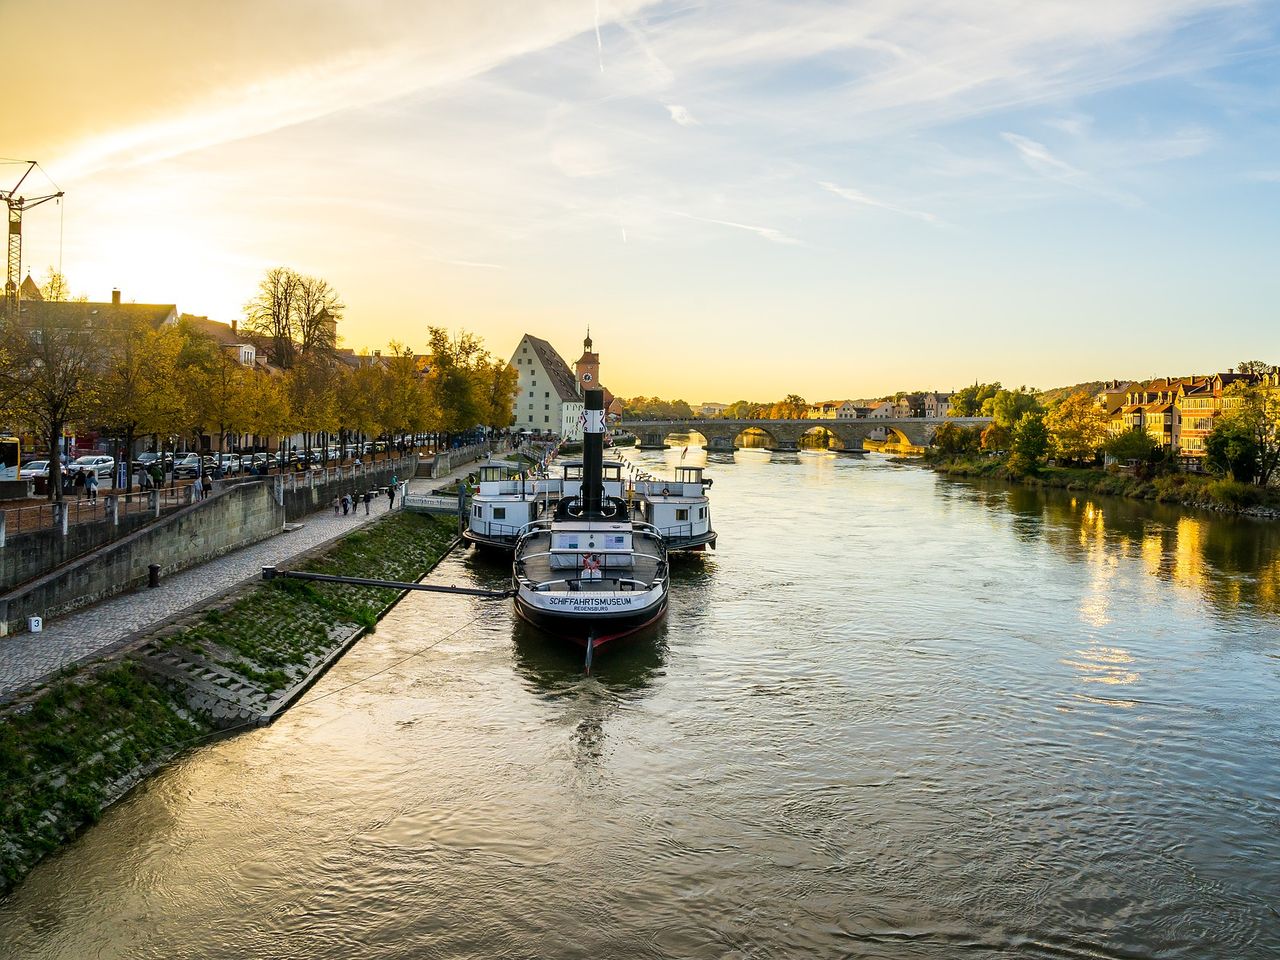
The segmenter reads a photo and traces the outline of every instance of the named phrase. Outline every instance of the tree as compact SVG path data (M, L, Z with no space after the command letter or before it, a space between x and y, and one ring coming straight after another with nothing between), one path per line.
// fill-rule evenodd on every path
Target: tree
M336 324L342 317L345 307L336 291L322 278L295 275L295 283L291 305L293 313L291 335L297 339L298 352L305 355L314 354L332 355L336 349Z
M1252 483L1258 474L1259 453L1256 439L1246 423L1235 417L1227 416L1219 418L1205 442L1206 464L1209 470L1219 476L1228 476L1240 483Z
M939 452L945 455L957 455L977 451L981 442L981 432L979 428L967 428L951 423L944 422L935 431L933 439L933 446Z
M1112 436L1103 443L1103 448L1106 454L1119 461L1131 461L1150 462L1159 458L1162 453L1161 448L1150 434L1140 427L1135 427L1127 431Z
M988 401L983 402L983 413L992 417L995 424L1009 431L1027 413L1038 412L1042 409L1035 394L1024 389L1014 390L999 389Z
M1228 387L1223 405L1231 412L1225 412L1219 420L1229 423L1232 430L1248 434L1252 439L1256 454L1256 473L1258 484L1267 485L1280 465L1280 393L1263 383L1235 383Z
M296 418L298 427L305 433L305 448L309 451L315 433L335 434L340 425L337 407L336 372L332 359L314 351L296 354L293 365L284 375L284 390L288 398L288 406Z
M964 387L952 395L949 403L948 416L957 417L969 417L982 415L983 403L995 396L1001 388L1001 383L982 384L975 381L971 386Z
M248 425L252 417L252 397L249 370L227 351L219 351L208 367L190 369L184 377L192 410L191 425L195 434L203 433L218 437L220 450L225 450L228 438L248 431Z
M1055 457L1070 461L1081 461L1095 454L1107 438L1107 425L1105 417L1091 396L1084 393L1075 393L1065 398L1046 414L1044 422L1050 438L1050 447Z
M490 360L478 368L478 388L482 401L482 413L481 422L490 429L499 430L509 427L514 421L513 404L519 388L517 371L509 362L500 360Z
M472 334L462 331L452 337L444 327L429 327L430 370L427 375L427 385L431 406L438 412L440 429L449 434L465 431L481 423L484 410L476 394L474 372L477 367L488 362L488 356L479 340Z
M99 375L104 359L104 343L85 319L59 310L45 310L33 302L20 322L4 324L0 331L0 352L9 361L0 366L0 390L13 417L32 426L48 443L50 452L49 497L56 502L62 500L60 449L65 426L85 419L97 409Z
M272 364L286 370L292 366L295 352L295 333L294 324L296 316L295 299L298 295L300 276L288 267L276 267L269 270L260 282L257 293L244 307L246 330L269 340L268 357Z
M984 451L993 452L1000 452L1009 449L1011 441L1011 430L997 422L993 422L983 429L981 435L981 447Z
M183 347L181 335L174 327L154 328L144 320L125 313L114 317L103 338L106 349L105 362L99 378L99 423L123 442L123 459L131 457L135 438L144 434L167 433L185 426L187 419L188 395L179 386L179 360ZM132 490L132 470L126 473L126 490Z
M1238 373L1256 376L1261 376L1267 373L1275 366L1259 360L1242 361L1236 368Z
M1009 462L1010 468L1018 472L1025 472L1034 470L1047 454L1049 447L1049 436L1045 423L1044 415L1039 413L1029 413L1023 415L1013 429L1011 439L1011 456Z
M47 268L45 280L40 286L40 292L44 301L53 302L65 301L70 299L68 282L63 274L51 266Z

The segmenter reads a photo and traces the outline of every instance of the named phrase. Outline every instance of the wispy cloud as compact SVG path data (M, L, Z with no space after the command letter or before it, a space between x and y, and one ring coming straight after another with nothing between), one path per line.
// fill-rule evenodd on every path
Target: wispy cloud
M885 210L933 224L939 224L943 221L932 213L907 208L872 197L862 192L847 187L843 187L827 181L818 181L820 187L848 201Z
M685 107L678 104L665 104L666 107L673 121L682 126L696 126L701 124Z
M802 241L774 228L698 216L679 211L672 211L672 215L704 223L728 227L749 232L775 243L789 245L801 245Z
M1022 135L1004 131L1000 136L1015 149L1026 166L1043 178L1075 188L1114 202L1129 206L1139 205L1140 201L1132 195L1096 181L1092 176L1055 155L1045 144Z

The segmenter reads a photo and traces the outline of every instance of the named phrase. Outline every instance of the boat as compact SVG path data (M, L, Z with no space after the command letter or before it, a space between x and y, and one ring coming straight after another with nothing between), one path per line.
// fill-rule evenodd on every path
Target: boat
M708 547L715 549L717 536L711 524L710 505L707 489L712 485L712 480L703 476L703 468L695 466L676 466L672 480L647 477L634 481L633 488L643 519L658 529L666 540L668 551L701 551Z
M589 670L593 652L660 620L666 613L669 581L667 546L663 535L654 525L634 517L634 507L617 495L606 493L603 453L604 420L603 391L589 388L585 393L583 454L580 478L565 479L566 493L558 499L549 515L530 522L516 542L513 557L514 604L520 617L545 631L585 647Z
M511 551L524 528L542 515L550 496L559 497L560 483L544 476L530 476L519 472L511 464L487 463L479 468L476 488L467 507L467 523L462 535L467 544L483 548Z

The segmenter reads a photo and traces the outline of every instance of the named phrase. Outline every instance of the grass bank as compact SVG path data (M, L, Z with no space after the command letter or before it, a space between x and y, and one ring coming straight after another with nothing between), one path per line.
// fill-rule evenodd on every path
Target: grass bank
M954 477L993 479L1035 487L1046 487L1104 495L1128 497L1203 509L1269 518L1280 518L1280 497L1275 490L1202 475L1176 473L1145 479L1118 472L1110 472L1094 468L1045 466L1031 472L1012 471L1002 457L955 456L926 459L926 465L939 472Z
M251 587L213 608L161 628L144 642L113 659L68 671L4 710L0 726L0 893L12 887L44 856L98 818L104 809L181 751L227 730L253 725L288 703L399 598L396 590L279 579ZM443 557L454 538L454 521L400 512L352 533L297 567L313 571L406 581L418 580Z

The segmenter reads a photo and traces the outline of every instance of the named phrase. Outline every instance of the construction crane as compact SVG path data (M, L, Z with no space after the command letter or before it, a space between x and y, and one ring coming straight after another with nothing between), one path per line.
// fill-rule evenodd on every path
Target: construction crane
M0 189L0 195L5 201L8 211L7 272L4 299L4 316L16 320L19 310L22 255L22 219L24 211L54 199L60 199L65 194L61 190L41 196L26 198L17 194L26 178L40 165L35 161L23 161L28 166L12 189Z

